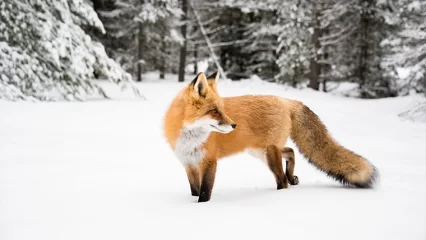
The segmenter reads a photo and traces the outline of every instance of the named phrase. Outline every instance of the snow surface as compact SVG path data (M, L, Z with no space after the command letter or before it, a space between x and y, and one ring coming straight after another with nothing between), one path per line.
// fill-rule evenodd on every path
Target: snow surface
M222 96L250 94L273 94L301 100L310 106L326 124L334 137L343 145L369 159L381 171L381 181L376 189L347 189L325 176L297 154L295 174L300 178L300 185L277 191L274 179L265 164L245 153L233 156L219 162L216 180L211 201L199 204L196 197L192 197L184 169L167 144L162 134L162 119L170 101L185 83L177 83L177 76L170 76L165 80L152 80L138 85L146 101L133 97L131 90L122 93L114 86L104 84L112 100L93 100L82 103L73 102L37 103L0 101L0 240L115 239L300 239L425 239L425 195L426 125L421 122L404 121L397 115L418 98L415 96L376 100L362 100L304 90L296 90L254 79L241 82L221 82L219 89ZM187 81L193 80L189 75Z

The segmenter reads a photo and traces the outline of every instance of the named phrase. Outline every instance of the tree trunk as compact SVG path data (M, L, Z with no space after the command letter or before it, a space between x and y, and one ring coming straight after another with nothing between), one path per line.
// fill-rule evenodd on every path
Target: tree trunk
M310 61L310 72L309 77L310 81L308 86L313 89L315 90L319 90L319 79L321 71L321 67L318 61L319 59L318 52L320 48L320 43L319 39L321 36L321 31L319 21L319 11L318 6L315 10L315 16L313 26L314 24L314 31L312 37L312 43L314 47L314 52L313 56Z
M193 55L194 59L193 65L194 63L194 70L193 74L195 75L198 74L198 58L197 60L198 56L198 46L196 43L194 46L194 51Z
M425 97L426 97L426 76L424 76L423 79L423 89Z
M140 21L139 23L139 27L138 40L138 52L137 71L137 81L140 82L142 81L142 67L143 51L144 41L143 36L144 38L143 29L143 25Z
M328 92L327 85L327 81L330 76L331 70L331 65L329 59L330 59L329 55L330 49L330 47L325 47L323 48L324 52L322 58L324 62L325 63L321 64L321 78L322 88L323 92ZM329 27L326 28L322 30L324 35L328 36L329 34Z
M163 38L161 44L161 52L160 59L161 57L160 68L160 79L165 79L166 65L167 65L166 60L166 56L168 55L167 48L167 44L165 38Z
M188 18L187 16L188 10L188 1L190 0L182 0L182 12L183 10L182 21L184 23L181 27L181 33L184 40L183 46L181 46L180 53L179 73L178 81L181 82L185 81L184 80L185 70L186 61L187 45L187 24L186 22Z
M367 8L370 6L366 6L363 10L361 14L361 18L360 31L361 34L360 39L360 53L358 65L358 69L359 87L362 91L366 83L367 60L368 58L368 34L369 28L368 30L369 21L368 17ZM365 92L361 94L365 95ZM362 96L365 97L367 96Z
M104 1L100 0L92 0L94 10L97 11L103 9L105 9L105 6Z

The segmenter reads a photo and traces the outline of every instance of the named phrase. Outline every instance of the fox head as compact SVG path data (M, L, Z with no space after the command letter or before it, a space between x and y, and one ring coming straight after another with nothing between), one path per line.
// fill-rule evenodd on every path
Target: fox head
M209 131L213 131L223 133L229 133L235 129L236 125L225 113L223 101L217 92L217 85L219 78L219 73L216 72L207 78L204 73L200 72L196 77L188 86L184 114L184 123L186 128L190 128L201 127Z

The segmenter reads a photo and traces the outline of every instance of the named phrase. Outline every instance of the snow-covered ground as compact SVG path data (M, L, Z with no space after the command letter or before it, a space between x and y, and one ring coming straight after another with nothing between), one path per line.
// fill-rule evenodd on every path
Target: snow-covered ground
M256 80L240 82L222 82L219 87L222 96L250 94L273 94L301 100L311 107L325 123L334 137L343 145L369 159L381 172L381 181L376 189L347 189L323 175L297 153L295 174L299 176L300 184L277 192L273 176L264 163L246 154L236 155L220 161L211 202L197 204L197 197L192 197L184 170L166 143L162 133L162 119L170 101L185 83L179 83L174 78L163 81L150 80L138 85L147 101L135 99L129 91L121 93L112 86L105 84L113 100L92 100L87 102L23 103L0 102L0 240L125 239L290 239L360 239L364 240L391 239L425 239L425 195L426 127L424 122L410 122L397 116L419 98L414 97L374 100L362 100L304 90L297 90ZM288 146L295 147L291 141Z

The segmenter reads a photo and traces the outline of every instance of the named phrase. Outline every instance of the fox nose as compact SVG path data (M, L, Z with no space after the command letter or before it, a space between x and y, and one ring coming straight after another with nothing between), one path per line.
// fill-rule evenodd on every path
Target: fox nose
M232 125L231 123L232 128L235 129L237 125L238 124L233 123Z

